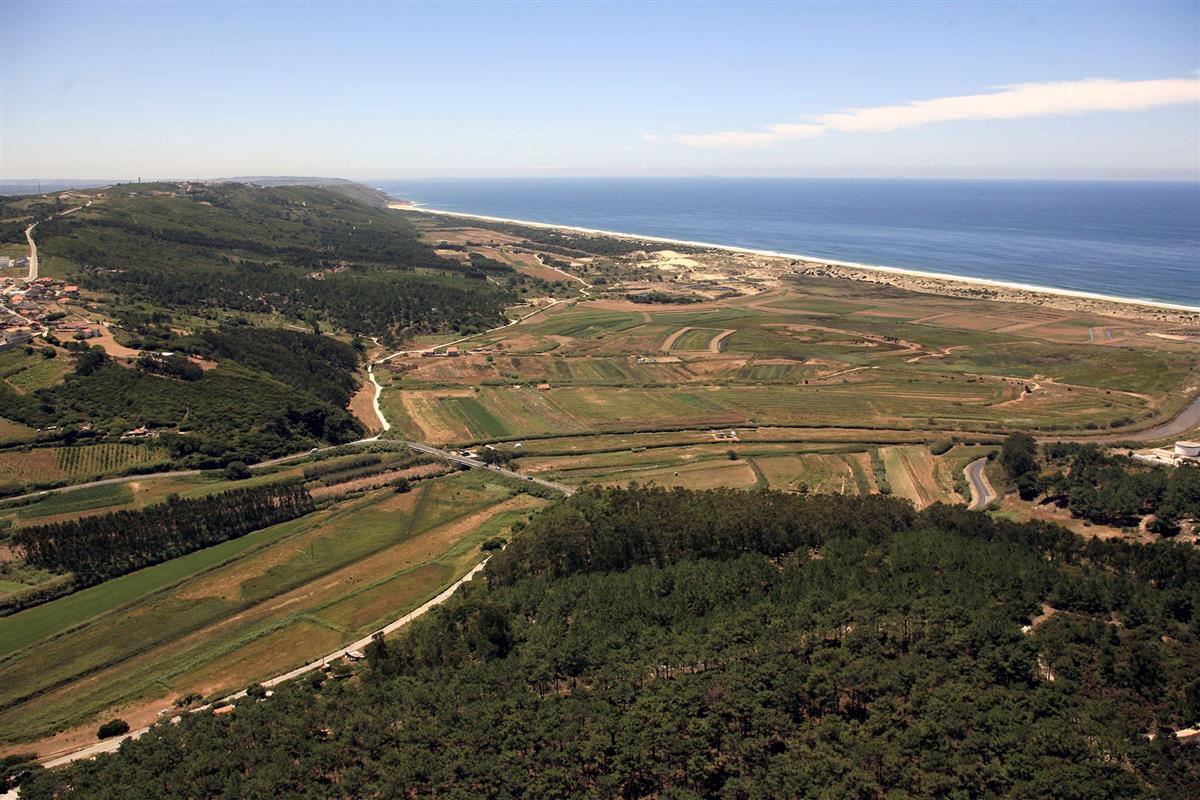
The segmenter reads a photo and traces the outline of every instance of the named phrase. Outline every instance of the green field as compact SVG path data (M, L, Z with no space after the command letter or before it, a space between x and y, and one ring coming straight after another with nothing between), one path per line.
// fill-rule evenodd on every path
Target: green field
M681 351L707 351L711 340L720 334L720 330L712 328L694 328L683 333L673 344L672 350Z
M156 703L155 696L195 690L207 694L223 692L314 657L397 616L433 594L479 559L478 542L503 530L541 502L524 496L511 499L511 487L479 472L423 482L412 493L401 495L385 490L106 583L0 621L4 657L0 661L0 740L12 742L40 737L125 703ZM88 673L101 676L99 687L78 683ZM298 629L314 633L314 624L324 635L292 636Z
M642 324L642 319L637 315L626 313L586 310L578 310L555 315L544 321L529 327L526 332L542 335L554 335L585 339L626 330Z
M115 483L91 487L70 492L52 494L44 500L31 505L18 508L16 514L18 518L27 519L63 514L69 514L130 503L133 499L133 494L128 485L121 483Z

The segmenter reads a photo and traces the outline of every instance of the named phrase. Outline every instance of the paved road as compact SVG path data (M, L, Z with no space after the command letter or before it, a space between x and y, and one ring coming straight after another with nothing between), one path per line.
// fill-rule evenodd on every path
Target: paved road
M968 506L969 510L981 510L985 508L996 499L996 494L984 473L984 469L988 461L987 457L982 457L968 464L964 469L964 473L970 485L972 500Z
M38 277L38 263L37 248L31 233L38 223L35 222L25 229L25 235L30 249L29 260L29 269L27 281L35 281Z
M1125 434L1116 433L1100 437L1078 440L1096 442L1133 441L1141 442L1174 437L1184 433L1200 424L1200 393L1182 411L1170 420L1157 426L1137 432Z
M480 460L463 456L416 442L405 442L411 449L424 453L437 456L450 461L472 467L486 469L505 476L539 485L570 497L576 492L575 488L531 476L524 475L518 472L487 464Z
M36 280L39 276L37 246L31 234L38 223L36 222L26 228L25 235L30 249L29 260L29 272L26 280L30 282ZM62 211L58 216L64 216L91 205L92 201L89 200L85 205Z

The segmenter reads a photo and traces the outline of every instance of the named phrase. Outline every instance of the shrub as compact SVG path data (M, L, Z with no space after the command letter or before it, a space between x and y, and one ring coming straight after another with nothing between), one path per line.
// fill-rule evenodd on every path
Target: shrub
M503 548L507 542L507 540L501 537L494 537L482 542L480 549L483 551L487 552L499 550Z
M114 719L101 725L97 732L97 737L102 740L127 733L130 729L129 723L121 719Z
M953 439L949 439L945 440L939 440L929 444L929 449L932 455L939 456L944 454L954 447L955 443Z
M224 479L232 481L242 480L250 477L250 471L248 467L244 462L238 461L231 461L225 468L223 475Z
M181 696L174 701L174 706L178 708L185 708L203 699L203 696L199 693L191 692Z
M406 477L399 477L390 483L395 493L406 493L412 490L411 483Z

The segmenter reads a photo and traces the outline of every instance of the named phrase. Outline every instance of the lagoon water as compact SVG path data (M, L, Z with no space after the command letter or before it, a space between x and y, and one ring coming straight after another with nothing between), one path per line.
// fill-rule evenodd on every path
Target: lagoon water
M1200 183L1184 182L657 178L532 178L370 181L393 196L443 210L794 253L818 257L1189 305L1200 306Z

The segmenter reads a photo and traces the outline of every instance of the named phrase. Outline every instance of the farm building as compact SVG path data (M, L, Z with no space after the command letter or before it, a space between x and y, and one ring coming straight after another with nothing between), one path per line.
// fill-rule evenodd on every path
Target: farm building
M1148 463L1175 466L1183 464L1200 464L1200 442L1185 441L1177 441L1173 448L1162 447L1139 451L1131 455L1134 459Z

